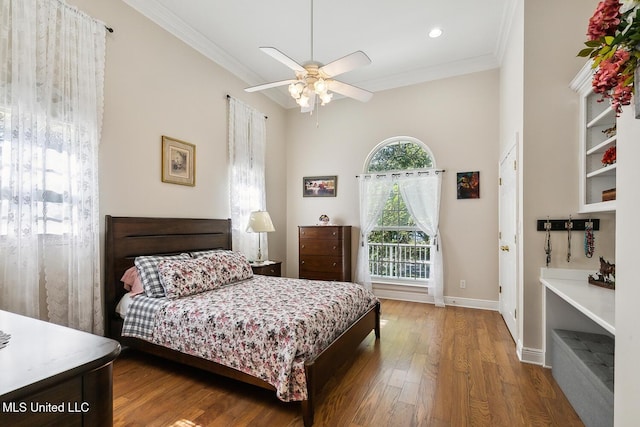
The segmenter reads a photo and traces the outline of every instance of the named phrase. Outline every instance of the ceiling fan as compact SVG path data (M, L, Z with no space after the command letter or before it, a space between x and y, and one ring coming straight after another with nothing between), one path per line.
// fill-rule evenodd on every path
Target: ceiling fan
M274 47L259 47L262 51L291 69L295 72L295 78L267 83L246 88L245 91L252 92L288 85L290 94L300 107L302 112L313 112L316 104L325 105L331 101L334 92L363 102L367 101L372 97L373 93L355 86L333 79L339 75L371 63L369 58L363 51L357 51L324 65L313 60L313 0L311 0L311 60L301 65Z

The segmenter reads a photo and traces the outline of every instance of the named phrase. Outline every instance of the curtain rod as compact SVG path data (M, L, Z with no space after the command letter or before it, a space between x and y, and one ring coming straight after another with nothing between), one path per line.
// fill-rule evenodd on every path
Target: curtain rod
M403 175L408 176L415 174L419 176L422 174L429 174L433 172L436 174L443 173L447 170L443 169L430 169L428 170L420 170L404 172L393 172L389 174L385 173L379 174L368 174L356 175L356 178L362 177L373 177L380 178L389 176L394 177L399 177Z
M105 29L110 33L113 33L114 32L113 28L109 27L106 25L104 25Z
M227 94L226 97L228 99L232 98L231 95ZM268 116L266 115L263 116L265 117L263 118L268 119Z

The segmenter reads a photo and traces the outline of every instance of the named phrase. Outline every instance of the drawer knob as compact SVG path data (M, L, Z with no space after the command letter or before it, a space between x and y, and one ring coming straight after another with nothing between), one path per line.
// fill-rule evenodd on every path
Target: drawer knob
M331 234L335 236L336 234L337 236L337 231L336 233L335 231Z
M304 264L305 263L304 259L302 262L301 260L301 264Z
M301 248L305 248L305 247L304 243L302 246L301 244Z
M337 248L337 246L333 246L333 250L336 250Z
M338 264L334 262L333 264L333 268L334 267Z

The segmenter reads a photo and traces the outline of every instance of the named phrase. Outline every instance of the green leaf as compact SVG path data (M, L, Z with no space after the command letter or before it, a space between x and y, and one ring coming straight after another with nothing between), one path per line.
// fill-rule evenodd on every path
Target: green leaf
M607 45L611 45L614 40L614 37L612 36L605 36L604 38L605 42Z
M590 55L594 50L593 48L584 48L576 55L579 57L586 57Z
M595 48L601 46L602 42L601 40L589 40L591 41L587 41L584 43L586 46Z

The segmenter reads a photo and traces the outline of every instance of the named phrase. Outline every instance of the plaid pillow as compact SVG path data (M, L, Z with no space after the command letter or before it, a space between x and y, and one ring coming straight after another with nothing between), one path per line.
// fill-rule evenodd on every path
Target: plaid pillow
M159 278L157 266L160 261L170 259L188 259L191 257L186 253L175 255L165 255L143 256L136 257L134 262L139 271L140 276L146 296L154 298L165 297L165 292Z

